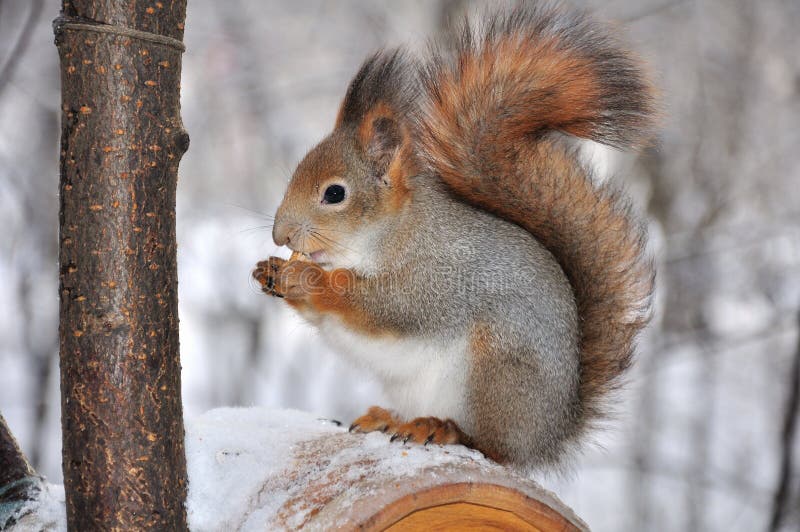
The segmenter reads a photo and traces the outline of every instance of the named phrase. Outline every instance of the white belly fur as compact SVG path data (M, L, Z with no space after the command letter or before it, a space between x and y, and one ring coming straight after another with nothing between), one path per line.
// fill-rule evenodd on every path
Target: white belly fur
M320 332L337 351L357 365L369 369L380 379L392 404L388 406L406 418L430 416L454 419L464 430L470 430L465 400L468 352L468 343L466 337L461 338L455 337L439 341L417 338L378 338L360 335L349 330L334 318L325 318L319 325Z

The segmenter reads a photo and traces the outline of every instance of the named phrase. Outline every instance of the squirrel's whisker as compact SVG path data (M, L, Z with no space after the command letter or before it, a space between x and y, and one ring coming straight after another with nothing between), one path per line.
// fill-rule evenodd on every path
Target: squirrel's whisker
M354 252L354 250L329 237L325 236L318 232L314 231L308 232L317 239L317 241L323 244L327 244L331 246L336 247L342 250Z
M232 203L228 203L229 206L235 207L249 212L259 217L269 221L274 221L274 216L260 212L244 206Z
M252 232L263 230L271 230L273 226L273 224L269 224L269 225L258 226L254 227L246 228L239 231L239 233L243 233Z

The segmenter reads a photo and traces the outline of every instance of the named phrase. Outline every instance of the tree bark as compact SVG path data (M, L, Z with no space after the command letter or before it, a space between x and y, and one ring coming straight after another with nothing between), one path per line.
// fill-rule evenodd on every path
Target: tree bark
M189 143L182 126L179 104L182 40L186 0L139 1L135 0L64 0L62 14L54 23L61 64L62 128L60 166L60 354L64 480L70 530L116 529L186 530L186 476L178 340L175 204L178 164Z
M39 491L39 479L20 449L3 417L0 413L0 531L13 524L20 516L16 514L28 501L35 498Z

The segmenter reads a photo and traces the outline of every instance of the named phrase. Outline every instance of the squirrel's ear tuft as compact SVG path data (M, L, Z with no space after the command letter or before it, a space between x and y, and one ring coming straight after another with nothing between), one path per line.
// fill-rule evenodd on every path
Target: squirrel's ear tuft
M360 124L366 115L381 105L388 106L396 112L401 112L414 104L417 93L417 87L415 69L409 56L401 48L377 52L364 62L350 84L337 116L335 128L348 124Z
M336 128L352 128L356 133L358 141L369 159L375 164L376 173L384 175L407 139L407 128L403 117L411 116L418 94L418 85L416 79L416 69L411 58L400 48L378 52L365 61L352 81L339 111L336 122Z
M373 163L378 174L383 176L392 161L398 153L403 140L403 131L391 109L386 104L378 104L371 110L367 112L358 128L358 135L360 143L368 157Z

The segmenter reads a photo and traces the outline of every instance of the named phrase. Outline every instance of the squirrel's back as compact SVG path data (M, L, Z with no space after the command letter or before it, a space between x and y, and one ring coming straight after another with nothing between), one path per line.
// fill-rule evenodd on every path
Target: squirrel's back
M412 136L424 164L461 199L525 228L554 255L572 286L580 320L580 415L583 425L602 413L602 399L630 364L636 334L648 321L655 269L645 252L645 226L632 216L628 201L611 184L597 182L572 149L552 133L560 132L622 148L637 147L647 142L653 126L654 100L651 87L636 60L619 45L607 29L591 21L585 14L550 3L538 3L488 18L478 30L467 24L434 52L422 71L422 98Z

